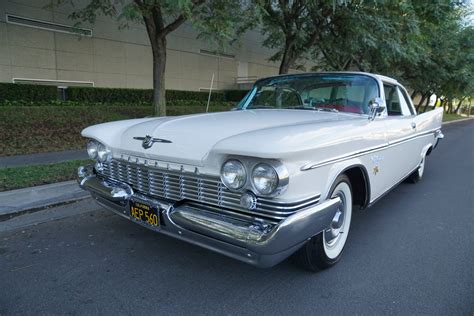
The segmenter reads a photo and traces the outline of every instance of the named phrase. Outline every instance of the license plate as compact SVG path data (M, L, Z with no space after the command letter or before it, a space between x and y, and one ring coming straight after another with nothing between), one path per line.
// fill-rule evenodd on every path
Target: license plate
M141 202L131 201L130 204L130 214L131 218L143 225L155 228L160 226L159 219L158 208L146 204Z

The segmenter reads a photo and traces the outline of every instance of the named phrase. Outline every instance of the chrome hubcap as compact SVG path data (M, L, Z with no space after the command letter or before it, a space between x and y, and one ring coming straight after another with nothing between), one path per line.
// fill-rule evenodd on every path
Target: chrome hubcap
M344 197L340 195L336 195L341 198L341 203L331 222L330 227L324 231L325 237L325 241L328 246L332 246L336 243L343 232L342 230L344 222L344 214L345 206Z

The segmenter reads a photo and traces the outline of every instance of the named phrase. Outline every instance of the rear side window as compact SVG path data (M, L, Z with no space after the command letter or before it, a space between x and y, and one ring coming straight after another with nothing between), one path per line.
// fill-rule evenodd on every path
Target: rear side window
M412 115L410 108L404 95L401 90L397 86L389 84L384 83L384 89L387 108L387 113L389 116L393 116Z
M410 101L412 101L411 100L407 94L405 90L399 87L398 88L398 89L401 95L400 98L404 100L409 112L411 115L415 115L415 113Z

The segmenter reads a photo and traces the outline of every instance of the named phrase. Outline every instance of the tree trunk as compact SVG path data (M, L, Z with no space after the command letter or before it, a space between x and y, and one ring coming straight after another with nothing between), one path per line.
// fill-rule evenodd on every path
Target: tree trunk
M155 115L160 116L166 116L165 76L166 58L166 48L167 44L166 39L163 35L155 41L152 45L153 57L153 100L155 111Z
M290 68L294 63L296 60L296 54L294 51L294 35L290 34L288 34L285 41L285 45L284 52L280 65L279 70L279 74L286 74L288 73Z
M457 114L462 105L462 104L465 99L465 97L463 98L459 101L458 105L455 110L456 115Z
M422 97L416 108L417 112L419 112L421 106L425 100L428 94L429 93L426 93L422 94Z
M446 106L448 101L446 98L442 101L441 106L446 113L447 113L447 108Z
M295 59L292 55L291 48L286 48L279 68L279 74L286 74L288 73L290 68L295 61Z
M452 113L452 111L453 103L451 99L449 100L448 101L447 113Z
M433 94L429 95L429 98L428 96L425 102L425 105L423 111L424 112L426 112L432 95Z
M418 92L417 90L414 90L411 95L411 97L412 101L413 101Z

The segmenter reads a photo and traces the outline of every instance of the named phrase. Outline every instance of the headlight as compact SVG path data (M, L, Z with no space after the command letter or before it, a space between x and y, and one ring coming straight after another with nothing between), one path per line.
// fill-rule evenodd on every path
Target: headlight
M264 163L260 163L253 168L252 175L252 181L256 190L261 194L267 195L273 193L277 188L279 183L279 179L277 171L273 167L269 165Z
M246 181L247 175L245 168L241 162L235 159L231 159L226 162L222 167L221 172L221 179L225 186L230 189L235 190L239 189L243 187Z
M100 143L99 143L97 147L97 157L98 161L102 162L106 162L108 159L110 151L107 148L104 144Z
M87 143L87 152L90 158L92 159L96 159L97 157L98 146L98 142L94 140L89 140Z

